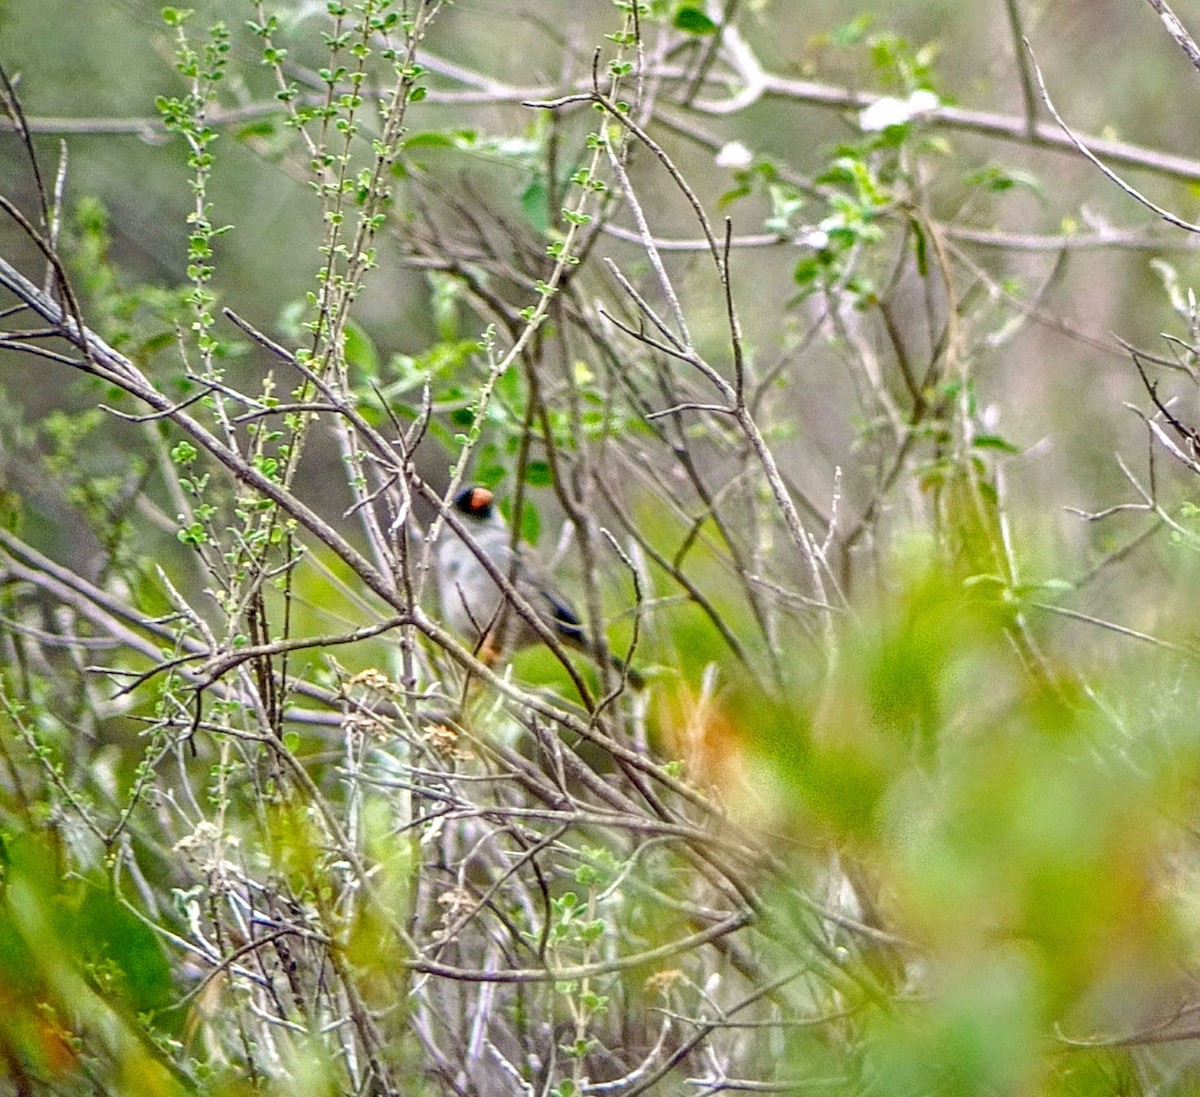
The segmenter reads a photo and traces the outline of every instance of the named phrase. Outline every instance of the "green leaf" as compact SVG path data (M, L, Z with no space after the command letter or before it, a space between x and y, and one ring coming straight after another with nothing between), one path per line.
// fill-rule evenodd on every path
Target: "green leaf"
M274 119L264 119L247 124L236 132L235 139L240 141L256 137L270 137L275 135L276 129Z
M1021 452L1020 448L999 436L990 434L983 434L974 436L972 443L975 448L996 450L1011 454L1017 454Z
M928 242L924 228L918 219L912 218L909 223L914 235L914 247L918 272L922 278L928 277L929 270Z
M404 149L409 149L421 147L454 147L456 143L447 132L435 131L427 131L412 135L404 140Z
M1076 585L1068 580L1057 578L1050 578L1035 585L1035 589L1045 592L1058 593L1068 593L1076 590Z
M1001 193L1014 189L1025 189L1041 198L1045 198L1045 189L1041 181L1034 175L1028 172L995 165L989 165L968 175L965 180L967 185L981 187L991 193Z
M725 192L718 198L718 207L722 208L750 195L754 192L748 182L735 188Z
M352 366L360 370L366 375L373 378L380 375L378 353L373 341L363 328L356 322L351 320L347 323L345 337L345 360Z
M798 285L808 286L818 279L827 264L814 255L801 260L793 270L793 279Z
M851 21L837 28L828 35L829 39L834 45L844 49L856 45L861 41L873 22L873 17L869 14L861 14Z
M527 499L523 504L521 516L521 539L531 544L537 545L540 534L540 514L537 508Z
M152 930L108 893L89 886L77 907L68 901L60 910L63 917L59 924L60 940L71 940L80 950L82 960L94 965L103 965L101 969L108 977L104 985L106 995L129 1006L136 1014L166 1008L174 998L171 970L159 939Z
M526 216L534 228L540 233L547 234L551 228L547 209L548 191L544 177L537 175L529 183L520 194L520 205Z
M693 35L713 35L719 27L700 7L685 5L677 9L673 18L673 24L675 28Z

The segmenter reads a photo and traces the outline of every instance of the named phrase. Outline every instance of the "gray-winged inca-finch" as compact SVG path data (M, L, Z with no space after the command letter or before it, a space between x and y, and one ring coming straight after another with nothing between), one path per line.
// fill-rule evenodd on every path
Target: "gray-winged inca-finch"
M440 535L435 558L444 617L453 630L479 644L485 658L493 658L542 641L536 629L515 607L507 604L503 592L471 546L448 527ZM594 657L595 651L579 616L553 584L531 563L519 545L514 552L511 531L495 505L493 492L478 485L465 487L455 498L452 506L478 552L486 557L497 572L510 580L541 622L566 645ZM612 665L636 688L643 684L642 676L611 654Z

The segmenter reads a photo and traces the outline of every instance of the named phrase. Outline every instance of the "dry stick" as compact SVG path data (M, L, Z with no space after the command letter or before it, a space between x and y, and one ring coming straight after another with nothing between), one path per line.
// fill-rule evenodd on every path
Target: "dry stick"
M947 238L955 241L1008 251L1053 252L1080 251L1092 249L1115 250L1188 250L1200 247L1200 241L1192 237L1156 237L1143 230L1114 229L1085 233L1042 234L984 230L938 222L939 231Z
M1200 233L1200 225L1187 222L1154 203L1125 181L1095 155L1085 143L1073 133L1054 106L1050 98L1040 69L1033 54L1032 48L1026 39L1025 45L1030 57L1038 88L1046 107L1073 145L1111 181L1131 197L1169 223L1193 233Z
M229 447L200 423L175 407L175 403L155 389L136 366L86 327L82 328L5 260L0 257L0 285L14 293L48 322L59 327L64 337L89 355L93 364L78 367L114 384L156 410L168 413L170 420L197 442L200 448L211 455L238 479L279 505L340 558L387 604L403 614L408 608L400 602L390 584L349 542L301 501L258 470L239 453Z
M369 878L354 851L346 842L335 819L304 769L288 751L281 751L281 755L295 776L309 793L330 830L352 863L364 886L370 886ZM142 628L148 628L150 623L144 621L103 592L93 590L94 598L90 597L78 607L86 613L92 606L103 607L102 613L125 618ZM46 568L48 574L58 573L62 578L74 578L73 586L81 586L85 581L71 576L52 562L27 549L38 568ZM25 549L5 531L0 530L0 544L10 551ZM126 642L137 651L144 646L122 630ZM254 737L254 741L273 746L278 751L279 744L268 738ZM108 627L112 627L106 616L97 617L93 611L92 618ZM147 653L157 655L157 648Z
M686 591L688 596L709 619L731 651L744 666L750 667L748 655L732 630L709 600L690 578L651 543L621 506L606 484L600 482L599 487L606 501L628 533L633 537L643 551L679 585Z
M484 422L486 412L496 386L503 375L525 352L542 323L548 317L551 299L559 292L575 260L572 250L581 231L581 223L585 223L590 191L586 191L574 207L550 273L539 286L537 303L523 317L523 326L507 351L491 366L488 376L478 394L472 431L476 430ZM461 481L474 448L469 441L461 450L453 468L445 496L438 501L439 515L435 520L431 537L426 546L420 569L422 575L426 572L433 543ZM582 696L589 697L588 691L570 663L563 660ZM587 171L590 177L594 177L599 166L601 153L598 147L589 160ZM609 90L615 94L619 87L620 76L614 72ZM599 57L598 51L593 64L593 81L599 81L596 73ZM549 631L535 627L540 635Z
M5 196L0 195L0 206L17 224L26 235L39 249L47 261L48 267L53 270L57 285L76 328L83 329L82 311L58 253L43 236ZM79 348L90 365L91 351L86 345ZM43 295L49 300L51 295L47 292ZM0 68L0 76L4 69Z
M655 243L641 203L637 199L624 165L616 155L610 143L605 142L610 154L610 162L629 207L638 225L641 241L649 262L656 275L659 287L667 301L675 324L675 332L670 331L665 323L657 318L644 302L639 302L639 306L686 359L694 358L693 343L682 307ZM701 368L712 384L720 389L725 383L718 373L705 365ZM716 247L705 221L703 227L711 249ZM625 116L614 108L612 114L625 122ZM648 147L657 154L663 151L652 143ZM610 260L605 260L610 269L615 269L615 264ZM643 131L635 127L633 131L635 135ZM676 183L686 185L677 176Z
M477 970L428 961L409 961L406 966L415 971L461 982L476 983L544 983L575 980L625 971L694 951L702 945L716 941L750 924L754 917L750 914L739 912L713 926L667 944L611 960L557 968L516 968L504 970Z
M1022 48L1025 38L1022 19L1019 7L1019 0L1004 0L1014 45L1014 54L1017 64L1022 96L1026 135L1032 138L1037 135L1037 109L1038 103L1028 57Z
M1061 134L1052 123L1038 122L1032 135L1028 132L1026 118L1001 113L941 105L930 110L924 117L927 123L965 132L998 138L1057 151L1067 151L1075 145L1074 138ZM1200 181L1200 161L1093 135L1084 135L1087 145L1114 162L1191 182ZM763 87L763 95L845 109L862 110L878 100L878 96L807 81L795 80L768 74Z
M597 729L591 721L550 703L540 696L521 690L454 641L453 637L417 607L413 613L414 624L435 643L445 648L451 657L472 674L483 679L491 687L511 700L562 728L598 745L618 759L637 769L685 801L692 803L712 818L720 818L722 813L711 801L686 783L673 777L664 769L654 764L638 752L615 741ZM613 791L610 783L606 788Z
M403 469L407 463L407 452L398 452L380 432L373 428L345 397L317 371L310 368L294 354L271 339L229 308L223 308L223 315L264 348L301 374L304 380L327 398L328 404L303 403L288 406L289 411L297 407L307 410L328 409L338 413L340 423L348 421L370 444L373 455L386 463ZM357 504L350 510L363 512L365 530L379 566L386 567L391 574L396 575L397 565L375 516L374 509L365 505L370 499L359 491ZM338 434L344 447L350 445L349 432L339 429ZM263 413L277 414L284 410L283 404L263 409ZM354 448L359 455L354 464L356 470L362 469L361 450L356 444Z
M29 127L20 98L4 67L0 64L0 83L3 89L3 98L0 105L11 120L13 127L20 137L33 178L35 194L38 200L41 223L48 233L52 252L55 233L51 228L52 220L48 198L48 193L41 171L40 162L33 145Z
M1168 34L1172 37L1195 67L1200 70L1200 49L1168 5L1164 0L1148 0L1149 4L1159 15Z
M296 497L272 481L195 420L176 409L169 415L172 421L243 482L274 501L347 564L377 596L403 616L411 609L386 579L333 528ZM96 361L89 371L115 384L152 407L166 412L174 407L173 402L153 388L136 367L87 328L80 333L73 321L65 317L60 307L0 257L0 284L13 292L50 323L58 326L72 343L87 346ZM555 651L577 683L584 698L591 695L556 638L500 573L492 575L519 611L527 615L542 639ZM442 515L469 544L470 535L439 497L422 483L421 492L443 506ZM448 634L440 633L444 642L454 648L460 647ZM558 720L567 714L555 710L548 718ZM468 654L464 651L453 653L457 659Z
M232 652L220 653L209 650L176 657L161 662L151 670L138 675L128 684L120 689L115 696L128 694L154 676L185 664L204 660L203 664L195 668L194 675L200 679L197 689L207 689L231 670L245 662L293 652L357 643L410 623L408 615L398 615L372 625L363 627L352 632L313 637L293 638L238 648Z
M328 404L279 405L263 409L265 413L277 412L296 407L332 410L349 421L356 431L369 441L374 454L384 463L403 469L412 450L402 442L399 450L388 441L386 437L367 421L354 405L340 394L325 380L288 350L272 340L231 309L225 308L223 314L251 338L292 368L296 370L328 400Z
M685 556L692 546L705 519L710 517L729 554L729 562L741 586L756 623L768 643L767 654L774 674L779 678L781 670L776 649L769 643L770 629L767 610L759 591L750 578L753 569L743 562L743 551L717 501L725 489L711 490L691 449L688 433L679 417L670 417L670 428L674 435L673 441L664 434L663 441L672 448L675 459L682 468L703 508L699 514L692 514L680 506L681 515L688 523L690 529L676 549L670 564L670 572L681 574ZM673 396L668 370L660 369L658 373L659 386L665 400ZM610 318L615 325L638 341L644 341L643 337L624 326L620 321ZM675 498L675 491L660 484L660 490L665 490L669 498ZM733 415L731 409L723 408L717 413Z
M714 509L712 498L687 450L687 438L682 425L676 417L678 412L690 409L731 416L732 409L722 404L711 404L688 400L656 412L630 383L628 375L620 370L617 376L625 388L636 413L655 429L660 439L675 450L700 498L711 513L724 540L736 560L738 555L737 548L719 512ZM675 347L667 346L648 337L645 332L601 310L600 315L635 340L646 344L673 358L697 366ZM641 311L655 323L669 340L675 338L611 260L604 260L617 281ZM746 589L747 599L760 625L764 625L764 616L753 589ZM657 419L669 419L677 439L673 442L668 438L666 430L657 427ZM811 502L797 493L806 507L824 523L824 518ZM659 378L666 399L671 400L665 372ZM602 340L597 344L603 353L611 355L610 340ZM739 569L739 576L745 585L745 572ZM702 372L707 365L702 359L698 365ZM707 244L701 243L701 250L707 250ZM796 494L794 485L788 486Z
M1167 640L1076 610L1054 604L1034 601L1027 604L1033 608L1098 627L1098 628L1147 643L1159 648L1187 655L1194 659L1200 659L1200 648Z
M612 697L620 692L611 689L613 666L606 636L602 627L603 613L598 582L595 509L588 496L590 483L596 476L589 449L581 446L572 474L571 488L559 474L554 477L554 489L566 514L577 532L579 556L582 568L583 604L588 639L593 646L602 694ZM566 402L572 433L578 440L585 437L580 405L579 388L570 361L570 349L565 336L557 340L566 387ZM547 457L555 448L553 432L546 434ZM556 324L562 332L560 303L556 303ZM620 710L614 710L617 726L625 730ZM543 430L549 422L544 405L541 411ZM596 710L597 718L609 705L601 702ZM631 773L630 778L636 786L639 781Z
M704 374L729 403L760 464L794 542L808 564L815 600L822 605L828 602L822 573L826 574L837 591L837 583L827 562L821 559L818 548L806 531L786 488L774 457L746 405L739 367L736 385L731 385L694 350L677 297L655 248L639 204L633 198L626 176L627 199L643 231L643 240L652 266L658 275L660 286L671 305L683 343L680 356ZM614 118L648 148L664 167L692 207L707 241L726 297L727 315L732 319L731 336L736 365L740 367L740 336L733 307L728 275L728 243L731 231L727 220L725 250L719 248L700 200L662 147L612 102L596 91L593 98ZM827 659L835 659L836 643L831 617L826 617ZM621 176L622 170L614 163L614 170Z
M807 965L792 968L763 986L756 988L739 1002L725 1011L721 1021L707 1020L697 1023L695 1032L678 1046L655 1071L633 1088L621 1091L621 1097L637 1097L663 1078L714 1030L723 1027L724 1018L731 1016L762 998L772 996L788 984L808 973L809 969Z
M691 106L702 87L722 45L726 29L732 26L739 0L726 0L725 8L717 21L715 32L710 35L708 44L680 101L685 106Z
M65 141L60 141L59 159L53 194L53 200L50 206L50 220L46 228L48 242L53 252L58 253L59 236L63 220L64 200L68 161L68 147ZM48 263L45 279L43 283L43 291L50 294L53 275L53 266Z
M430 67L464 80L477 78L476 91L458 92L430 88L424 102L451 104L511 104L544 106L589 101L590 80L578 81L572 94L560 95L561 89L549 86L519 87L470 74L425 52L421 60ZM1068 151L1074 146L1050 123L1039 123L1030 134L1026 117L944 105L927 112L926 121L942 128L993 137L1058 152ZM761 70L753 97L737 106L738 111L764 97L781 98L837 110L862 110L878 100L878 95L813 81L797 80ZM154 143L167 135L161 117L97 118L37 117L25 119L25 132L42 135L108 134L134 136ZM1087 144L1110 161L1189 182L1200 182L1200 160L1094 135L1082 135ZM214 111L206 117L210 127L228 126L280 114L283 109L278 102L270 101ZM702 138L679 119L659 113L657 121L703 142L715 151L726 142L715 138ZM646 76L663 81L687 81L692 73L677 66L664 65L647 70ZM728 113L709 100L692 102L693 112L708 116ZM326 105L326 95L298 96L294 103L316 108ZM18 130L12 122L0 116L0 132Z
M1045 328L1094 349L1111 354L1122 354L1120 340L1112 335L1096 335L1073 325L1040 307L1032 304L1008 289L994 278L967 252L961 248L947 243L947 253L953 253L956 260L967 267L986 287L989 293Z

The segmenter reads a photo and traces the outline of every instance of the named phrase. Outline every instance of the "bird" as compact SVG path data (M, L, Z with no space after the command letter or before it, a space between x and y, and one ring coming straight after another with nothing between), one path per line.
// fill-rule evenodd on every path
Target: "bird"
M473 544L469 544L452 528L445 529L438 539L435 561L444 619L451 629L476 644L486 661L494 661L501 656L542 642L542 637L531 622L505 596L492 574L479 558L482 554L499 574L508 579L543 624L563 643L594 658L596 651L575 608L529 559L521 545L514 547L511 530L498 510L492 490L476 484L464 487L455 496L451 507ZM641 675L610 652L610 664L636 689L645 683Z

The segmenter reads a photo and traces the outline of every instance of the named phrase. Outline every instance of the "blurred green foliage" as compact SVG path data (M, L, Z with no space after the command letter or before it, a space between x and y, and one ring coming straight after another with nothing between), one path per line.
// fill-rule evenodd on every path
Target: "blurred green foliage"
M678 122L697 94L728 93L752 68L705 85L723 35L713 5L658 1L639 13L687 64L652 146L636 142L644 40L627 3L564 14L448 5L408 61L398 46L422 11L365 3L154 10L140 3L0 11L0 29L19 43L30 113L146 114L143 138L74 142L61 247L89 324L178 405L147 417L117 382L33 383L15 368L0 400L0 533L7 537L0 563L0 1087L18 1094L472 1093L488 1071L497 1092L580 1093L774 1088L859 1095L1173 1095L1200 1092L1194 1032L1198 885L1194 507L1184 469L1100 470L1137 374L1097 357L1108 326L1156 337L1170 306L1176 374L1196 377L1192 259L1157 264L1150 298L1139 250L1074 249L1080 231L1104 238L1096 181L965 130L948 137L931 113L1010 84L995 47L998 13L951 5L745 4L740 25L781 88L798 74L886 93L879 125L847 106L821 125L766 95L746 114L698 109L701 131ZM562 661L538 647L491 668L425 626L427 578L414 572L430 497L394 491L410 477L442 487L448 467L493 490L523 543L551 554L569 502L589 553L563 572L604 611L609 647L648 672L650 690L587 707ZM1154 113L1137 64L1115 52L1101 107L1127 129L1186 132L1180 95ZM1066 4L1030 14L1054 62L1089 57L1116 8ZM1141 542L1053 520L1058 506L1134 490L1109 516L1171 532L1117 573ZM700 273L690 195L754 239ZM368 553L365 567L278 502L288 491ZM509 106L539 97L573 65L583 112ZM0 190L33 207L26 161L3 156ZM247 461L239 467L180 426L186 411ZM641 198L659 242L631 233L620 199ZM395 87L390 142L363 120ZM734 400L718 404L700 382L748 377ZM581 676L600 697L605 679L581 654ZM611 49L591 86L592 38ZM654 278L679 250L669 295ZM395 609L402 623L356 638ZM5 365L30 350L7 340Z

